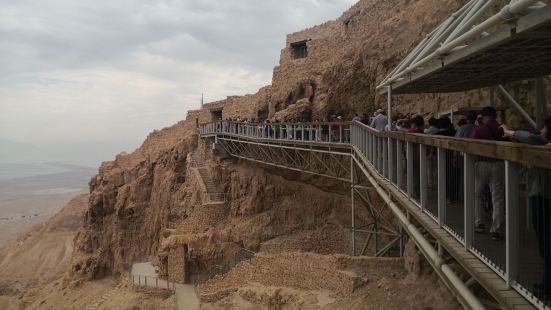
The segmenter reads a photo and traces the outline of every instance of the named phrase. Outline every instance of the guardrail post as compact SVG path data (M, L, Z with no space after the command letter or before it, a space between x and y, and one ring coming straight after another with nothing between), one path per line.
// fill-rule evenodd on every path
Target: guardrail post
M370 148L371 146L371 162L375 168L376 166L376 138L373 134L373 133L370 132L368 133L370 137L371 143Z
M400 190L403 180L403 172L402 174L403 168L403 155L402 151L403 147L403 144L401 140L396 140L397 144L396 151L396 173L397 175L396 180L396 184Z
M519 242L519 172L519 168L518 164L506 160L505 165L505 178L506 186L505 190L506 196L506 210L505 214L506 236L506 276L507 284L510 288L514 283L518 276Z
M427 189L427 149L426 145L420 144L419 143L420 157L420 178L419 182L420 186L420 193L421 207L423 211L426 209L427 203L428 194Z
M383 164L383 177L384 175L387 179L391 179L388 177L390 176L389 169L389 156L388 141L384 141L386 140L383 136L381 139L381 142L383 150L382 158Z
M447 182L446 175L447 165L446 150L439 147L437 154L437 160L438 188L437 186L438 194L438 216L439 224L441 227L445 224L446 218L446 201L447 191L446 193L447 185L446 187Z
M413 193L413 159L414 155L413 148L413 143L408 141L407 144L407 152L406 156L407 166L407 172L406 176L407 180L407 194L409 198L411 198Z
M343 141L343 130L342 125L339 125L339 142L342 143Z
M378 153L379 171L382 175L384 172L384 165L383 156L384 152L383 147L383 139L380 137L378 137Z
M474 219L475 197L475 163L476 157L473 155L465 153L464 156L464 230L465 246L466 250L470 250L474 237Z
M393 141L391 137L388 137L388 147L387 145L388 153L388 179L392 182L396 182L396 177L394 171L395 164L394 163L395 158L393 153L397 150L393 148Z
M355 234L356 230L355 223L355 202L354 195L355 197L354 178L354 159L355 158L351 157L351 205L352 209L351 214L352 238L351 242L352 252L352 256L356 256Z

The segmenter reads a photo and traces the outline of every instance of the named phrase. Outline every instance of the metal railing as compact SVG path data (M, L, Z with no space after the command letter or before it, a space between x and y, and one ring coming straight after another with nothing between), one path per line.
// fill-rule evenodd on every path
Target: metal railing
M547 309L551 304L551 172L548 159L528 164L512 159L516 157L529 161L531 154L523 154L519 145L433 136L380 132L356 122L351 129L351 144L374 168L381 176L389 181L431 218L454 237L472 253L504 279L508 284L540 309ZM495 151L486 151L490 156L480 156L487 148ZM493 238L490 231L501 233Z
M154 288L165 289L171 291L175 291L176 287L176 282L170 279L165 279L156 277L139 275L130 275L129 278L130 283L134 286L141 286Z
M351 122L342 122L322 123L318 122L306 123L254 123L223 121L200 125L199 130L200 135L222 133L243 136L259 139L286 140L293 141L302 141L322 143L350 143L350 130Z
M301 140L320 143L350 143L355 155L370 165L382 178L386 179L421 210L490 268L513 288L540 309L547 309L551 303L551 153L540 148L511 143L392 132L380 132L359 122L330 124L285 124L287 129L299 128L301 132L309 132L320 126L336 126L349 132L337 141L323 135L323 127L320 141L317 134L301 135ZM257 124L221 122L202 125L198 131L203 135L220 133L259 139L293 140L297 131L285 133L278 124ZM489 231L501 232L494 241ZM280 129L278 136L270 128Z

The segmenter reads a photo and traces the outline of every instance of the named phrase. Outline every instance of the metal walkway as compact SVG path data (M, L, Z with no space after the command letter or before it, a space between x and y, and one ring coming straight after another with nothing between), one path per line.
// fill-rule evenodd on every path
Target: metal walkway
M541 148L508 143L397 133L383 133L359 123L307 123L257 124L220 121L201 125L199 131L201 138L208 139L232 156L264 164L340 180L351 184L351 246L353 255L401 253L404 233L413 240L437 273L465 308L547 309L545 295L537 289L544 273L544 264L537 248L538 240L530 221L527 191L530 174L551 172L551 155ZM504 241L492 241L487 234L474 234L474 212L479 193L475 191L475 171L487 161L503 163L505 202ZM375 190L385 202L385 209L374 208L367 190ZM359 222L356 212L358 207L366 207L371 218L369 223ZM390 222L389 215L395 219Z

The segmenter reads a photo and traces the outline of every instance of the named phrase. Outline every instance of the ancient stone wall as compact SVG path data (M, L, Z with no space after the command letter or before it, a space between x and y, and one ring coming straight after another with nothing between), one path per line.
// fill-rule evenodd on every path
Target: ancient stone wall
M168 257L168 276L172 279L178 283L186 283L189 281L188 270L187 266L188 252L187 245L183 244L179 244L170 248L170 251Z
M330 256L308 253L290 252L292 253L282 253L275 255L258 253L252 261L243 263L235 268L230 273L207 282L199 288L199 296L203 303L218 299L233 288L238 287L241 283L254 282L266 285L280 287L288 287L306 290L327 290L340 296L346 296L352 294L357 287L369 280L362 277L357 271L374 269L385 270L400 270L403 266L403 258L379 258L359 257L355 258L339 255Z

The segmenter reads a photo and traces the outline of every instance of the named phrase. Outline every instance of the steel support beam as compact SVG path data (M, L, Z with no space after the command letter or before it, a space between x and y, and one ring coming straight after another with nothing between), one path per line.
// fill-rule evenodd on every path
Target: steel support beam
M468 154L464 154L464 230L465 246L466 250L470 250L472 243L474 239L474 220L475 198L475 156Z
M355 191L354 187L355 183L354 176L354 161L353 157L351 157L350 162L350 169L351 195L351 230L352 239L351 237L352 256L356 256L356 243L355 245L356 239L356 232L355 211Z
M518 193L519 185L519 168L517 164L507 161L505 162L505 178L506 208L505 213L506 235L506 277L507 285L511 287L518 276L519 244L519 229L520 225L519 220L519 197Z
M513 98L511 94L505 90L505 89L502 85L498 85L497 88L507 102L519 112L525 120L532 128L537 130L538 127L536 123L530 116L517 101Z
M536 88L536 124L538 129L544 128L544 120L547 116L547 102L546 98L544 78L542 77L538 77L535 84Z

